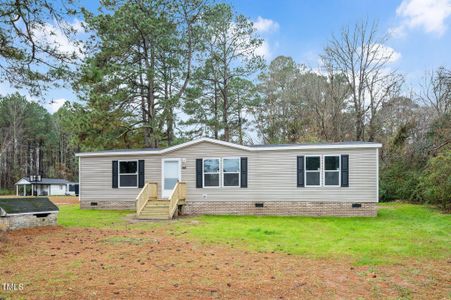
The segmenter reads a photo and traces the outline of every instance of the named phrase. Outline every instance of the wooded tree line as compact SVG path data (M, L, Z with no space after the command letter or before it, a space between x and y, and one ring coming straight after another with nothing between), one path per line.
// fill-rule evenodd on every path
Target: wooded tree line
M22 177L32 174L42 174L49 177L73 179L77 177L78 164L73 152L79 151L79 147L74 147L71 143L72 134L67 131L69 118L65 115L68 111L62 109L52 115L43 107L35 102L30 102L20 94L16 93L0 98L0 178L0 188L12 189L15 182Z
M117 148L165 147L199 136L206 136L242 144L258 142L272 143L333 142L354 140L383 142L384 146L381 156L381 196L385 199L400 198L418 201L450 202L450 170L437 168L450 168L450 135L451 71L447 66L425 72L424 83L413 92L406 93L403 75L391 68L394 52L386 46L387 37L379 34L376 24L366 21L345 28L331 38L320 55L321 63L315 69L296 63L292 57L278 56L267 64L258 51L263 42L250 19L237 13L227 4L203 0L161 0L103 1L95 14L83 8L59 11L44 0L31 1L28 5L4 0L3 16L18 16L31 28L44 23L50 18L64 22L62 16L80 13L83 17L83 26L90 37L82 41L83 57L73 53L60 53L49 45L39 46L32 34L22 34L12 18L0 18L0 36L4 41L0 53L6 63L2 65L3 73L11 75L22 74L11 82L34 92L48 81L67 80L79 97L78 102L67 103L54 115L39 113L39 105L27 102L18 94L1 98L1 185L9 186L24 173L37 172L50 176L76 176L76 163L73 158L73 152ZM445 179L438 190L432 183L440 172ZM18 119L12 117L11 108L29 105L27 109L15 111ZM47 130L42 131L39 122L28 122L39 115ZM47 55L53 64L40 66ZM75 32L65 23L68 36ZM29 128L22 119L37 127ZM18 61L21 69L11 68ZM45 4L42 9L36 8L40 4Z

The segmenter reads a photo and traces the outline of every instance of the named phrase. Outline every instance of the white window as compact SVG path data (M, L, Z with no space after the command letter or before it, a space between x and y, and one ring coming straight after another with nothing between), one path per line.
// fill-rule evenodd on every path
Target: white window
M203 186L206 187L219 187L220 185L220 159L218 158L210 158L206 159L203 159Z
M226 187L239 187L240 185L240 158L223 158L223 186Z
M327 186L340 186L340 156L338 155L325 155L324 158L324 185Z
M135 161L119 161L119 168L118 172L119 182L119 187L138 187L138 161L134 160Z
M319 156L306 156L305 159L305 186L315 186L313 187L321 186L320 176L321 170L321 157Z

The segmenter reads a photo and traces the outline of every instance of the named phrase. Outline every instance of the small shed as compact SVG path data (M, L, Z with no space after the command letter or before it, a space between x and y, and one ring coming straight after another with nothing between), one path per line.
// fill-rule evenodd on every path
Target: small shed
M0 230L11 230L41 226L55 226L57 223L57 217L59 210L57 206L46 197L39 197L37 198L0 198Z

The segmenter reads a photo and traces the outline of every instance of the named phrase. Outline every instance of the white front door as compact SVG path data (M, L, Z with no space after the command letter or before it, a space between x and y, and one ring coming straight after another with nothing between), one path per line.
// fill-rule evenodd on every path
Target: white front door
M181 168L180 159L177 158L173 159L163 159L162 162L162 198L168 198L170 195L177 182L181 180Z

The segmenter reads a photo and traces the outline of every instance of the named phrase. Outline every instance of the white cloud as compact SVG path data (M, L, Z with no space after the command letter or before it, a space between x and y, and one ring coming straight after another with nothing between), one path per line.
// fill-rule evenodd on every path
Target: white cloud
M74 19L72 23L68 23L68 25L72 27L72 29L76 31L78 33L84 33L85 31L84 25L87 24L83 22L76 18L77 19Z
M382 59L387 59L389 63L393 63L397 61L401 58L401 53L396 51L396 50L388 46L380 44L374 44L373 47L373 51L377 51L376 56L378 58L384 60Z
M78 58L83 58L83 53L79 51L83 49L83 44L80 42L78 43L70 39L66 34L59 26L50 23L46 23L43 25L39 25L32 31L37 41L50 45L56 49L59 52L66 55L70 55L75 54ZM76 19L66 24L59 24L62 26L67 28L72 27L76 34L84 33L84 29L80 20Z
M269 43L265 40L263 40L263 43L255 50L256 54L262 56L266 59L270 59L272 55Z
M255 22L254 23L254 28L260 33L270 33L278 31L279 27L279 24L275 21L270 19L266 19L260 16L259 16Z
M276 21L259 16L256 20L253 25L256 31L260 34L264 35L265 37L260 47L256 50L256 54L262 56L268 60L272 57L272 48L277 47L277 45L271 45L268 39L269 39L268 35L275 32L279 31L279 25Z
M46 105L47 110L52 114L58 111L64 104L67 100L63 98L58 98L60 99L51 100L49 104Z
M390 29L390 32L397 37L405 35L406 31L410 29L419 28L423 29L426 33L434 33L440 36L447 30L445 21L451 14L451 0L403 0L402 2L396 11L397 16L401 18L400 24L396 27Z

